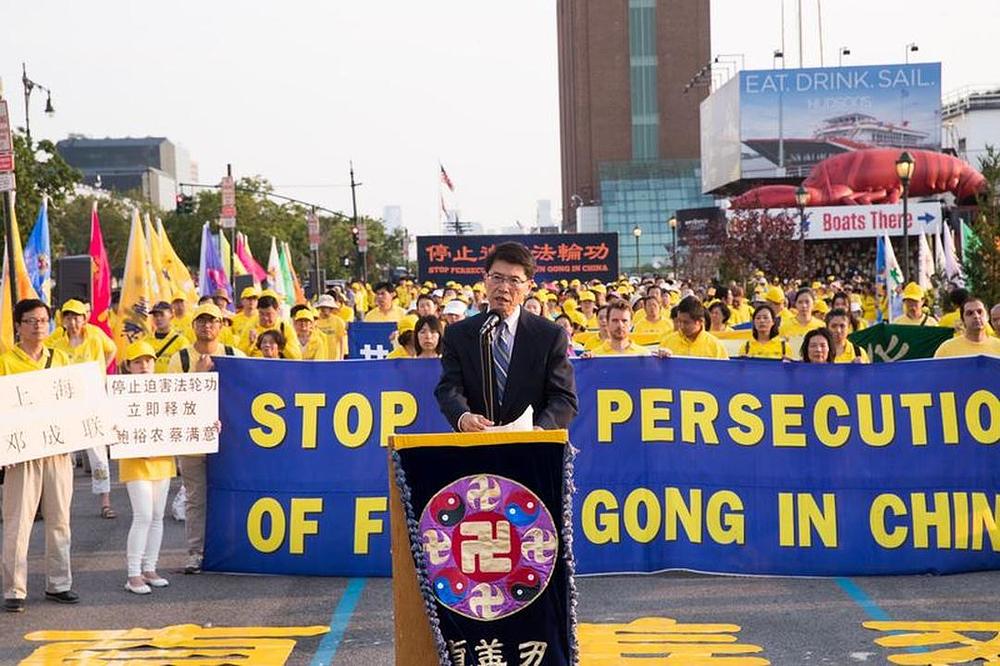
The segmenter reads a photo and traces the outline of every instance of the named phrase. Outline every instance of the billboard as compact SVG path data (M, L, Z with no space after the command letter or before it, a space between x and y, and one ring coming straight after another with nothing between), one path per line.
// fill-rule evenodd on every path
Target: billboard
M941 63L917 63L889 65L743 71L702 103L702 156L709 156L703 174L703 189L707 192L729 185L738 172L740 181L806 177L813 166L824 159L843 152L867 148L915 148L939 151L941 143ZM735 117L739 127L739 164L735 166L732 136Z
M418 256L418 273L420 281L430 280L436 282L451 280L465 284L472 284L482 279L485 259L497 243L511 241L520 242L530 249L536 262L536 280L541 281L578 278L582 280L598 279L606 283L618 278L618 236L614 233L578 233L580 234L489 235L417 236Z
M676 211L678 242L681 246L705 249L717 247L726 234L726 211L717 207L704 207L700 208L684 209Z

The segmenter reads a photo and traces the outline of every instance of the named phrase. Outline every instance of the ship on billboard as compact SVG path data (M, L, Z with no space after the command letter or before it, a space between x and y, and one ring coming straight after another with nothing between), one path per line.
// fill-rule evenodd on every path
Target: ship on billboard
M762 181L803 178L820 161L841 153L868 148L887 148L939 150L941 143L941 63L920 63L874 66L743 71L702 103L702 135L703 191L731 193Z

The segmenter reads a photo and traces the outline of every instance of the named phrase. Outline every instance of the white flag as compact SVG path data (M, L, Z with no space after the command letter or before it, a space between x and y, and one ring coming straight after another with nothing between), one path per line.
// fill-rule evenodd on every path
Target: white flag
M960 287L965 287L965 281L961 266L958 260L953 236L949 227L943 231L943 241L945 260L945 275L947 279L953 286Z
M285 292L283 276L276 240L272 235L271 244L267 267L268 281L269 288L279 294L280 296L285 297Z
M935 267L935 273L941 276L945 276L945 270L946 260L943 245L942 230L944 226L943 223L939 228L935 236L935 255L934 259Z
M884 241L886 264L886 285L888 301L890 322L902 314L902 292L904 285L904 275L895 255L889 234L884 234Z
M931 278L934 273L934 264L931 249L926 234L922 233L919 236L918 270L917 283L925 290L932 288L932 282Z

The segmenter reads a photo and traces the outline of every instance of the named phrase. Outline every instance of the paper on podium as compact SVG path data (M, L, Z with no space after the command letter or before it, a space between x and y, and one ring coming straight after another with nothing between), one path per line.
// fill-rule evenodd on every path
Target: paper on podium
M532 431L534 427L533 422L533 407L529 404L523 413L513 422L503 425L486 427L485 430L491 432L511 432Z

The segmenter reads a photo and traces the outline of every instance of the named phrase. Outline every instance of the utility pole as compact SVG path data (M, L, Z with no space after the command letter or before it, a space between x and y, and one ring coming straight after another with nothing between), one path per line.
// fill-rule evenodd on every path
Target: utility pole
M354 228L359 229L359 237L357 250L360 267L360 278L362 282L367 282L367 242L362 243L360 236L360 228L358 219L356 199L356 188L363 184L355 181L353 166L353 160L350 163L350 182L352 201L352 220Z
M6 244L6 261L8 269L7 277L12 309L17 302L17 290L15 270L15 258L13 246L14 234L19 233L14 224L14 212L13 191L15 187L14 158L12 136L10 130L9 116L7 103L3 97L2 81L0 81L0 192L2 192L2 208L0 212L4 222L4 232Z

